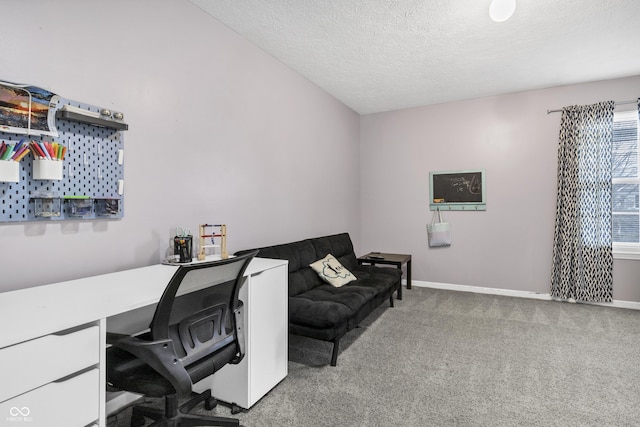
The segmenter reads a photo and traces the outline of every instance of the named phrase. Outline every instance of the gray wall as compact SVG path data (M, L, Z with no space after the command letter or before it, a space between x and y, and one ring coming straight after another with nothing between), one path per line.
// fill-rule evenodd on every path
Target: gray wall
M360 117L340 103L185 0L55 0L2 0L3 24L0 28L0 79L39 85L72 99L125 112L131 130L125 133L125 218L119 221L0 224L0 240L5 248L0 257L0 292L157 263L166 256L170 236L178 224L196 228L200 222L225 222L228 226L230 251L343 231L350 231L358 253L373 250L413 253L415 280L548 293L556 179L556 150L560 115L546 115L546 109L611 99L624 101L640 95L640 77L514 94ZM453 227L454 246L437 250L427 248L425 225L432 218L428 206L428 171L485 167L487 171L488 211L479 213L455 212L444 214ZM614 268L614 299L640 301L640 262L616 260ZM186 154L173 155L175 145Z
M632 100L640 96L640 76L629 78L519 93L363 116L361 120L361 173L362 249L413 254L413 279L423 281L545 293L549 293L556 193L557 154L560 114L547 114L546 110L576 104L586 104L610 99L620 101ZM487 212L445 212L444 218L451 223L453 244L448 248L428 248L425 225L432 220L428 203L429 171L469 169L482 168L486 170ZM640 301L640 260L616 260L614 264L614 300Z
M0 223L0 240L5 249L0 256L0 291L21 288L157 263L166 255L170 236L178 224L196 229L199 223L227 223L230 251L345 231L350 232L355 242L359 240L359 115L185 0L56 0L3 0L0 33L0 79L39 85L68 98L124 112L131 130L125 132L125 218L119 221Z

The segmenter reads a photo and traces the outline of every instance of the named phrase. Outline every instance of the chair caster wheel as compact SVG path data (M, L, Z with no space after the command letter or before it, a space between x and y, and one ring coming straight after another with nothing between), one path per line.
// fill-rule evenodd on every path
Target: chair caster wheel
M210 410L214 409L217 405L218 404L217 399L213 397L209 397L204 401L204 405L206 410Z
M231 414L235 414L234 415L239 413L243 411L242 410L238 405L234 404L231 407Z

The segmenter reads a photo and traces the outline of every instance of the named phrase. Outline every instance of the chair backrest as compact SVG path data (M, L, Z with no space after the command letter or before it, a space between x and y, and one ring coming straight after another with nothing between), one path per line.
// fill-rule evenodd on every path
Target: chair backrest
M244 272L257 251L254 251L237 257L216 261L197 263L180 266L170 281L158 304L150 327L152 340L169 339L173 341L175 352L184 367L196 362L235 342L237 352L241 350L234 311L239 306L238 293L244 281Z

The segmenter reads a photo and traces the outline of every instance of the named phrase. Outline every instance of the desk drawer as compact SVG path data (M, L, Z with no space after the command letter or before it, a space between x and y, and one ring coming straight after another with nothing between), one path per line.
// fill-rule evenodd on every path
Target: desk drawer
M86 328L67 333L49 335L29 341L0 349L0 402L1 402L79 371L98 363L100 354L99 326L91 326ZM6 414L0 413L0 420Z
M24 425L35 427L82 427L98 420L99 416L99 391L100 377L98 369L94 368L81 374L69 378L59 382L53 382L7 401L0 403L0 420L6 420L7 424Z

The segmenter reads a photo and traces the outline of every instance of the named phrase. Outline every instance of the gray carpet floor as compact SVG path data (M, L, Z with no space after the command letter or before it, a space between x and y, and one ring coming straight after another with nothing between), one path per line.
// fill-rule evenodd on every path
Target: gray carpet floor
M404 291L404 299L393 308L382 306L343 339L337 367L329 367L331 344L290 335L288 377L248 411L235 415L245 427L279 426L640 426L640 311L614 308L423 288ZM110 418L108 427L129 425L130 409ZM210 412L230 417L230 410L222 405Z

